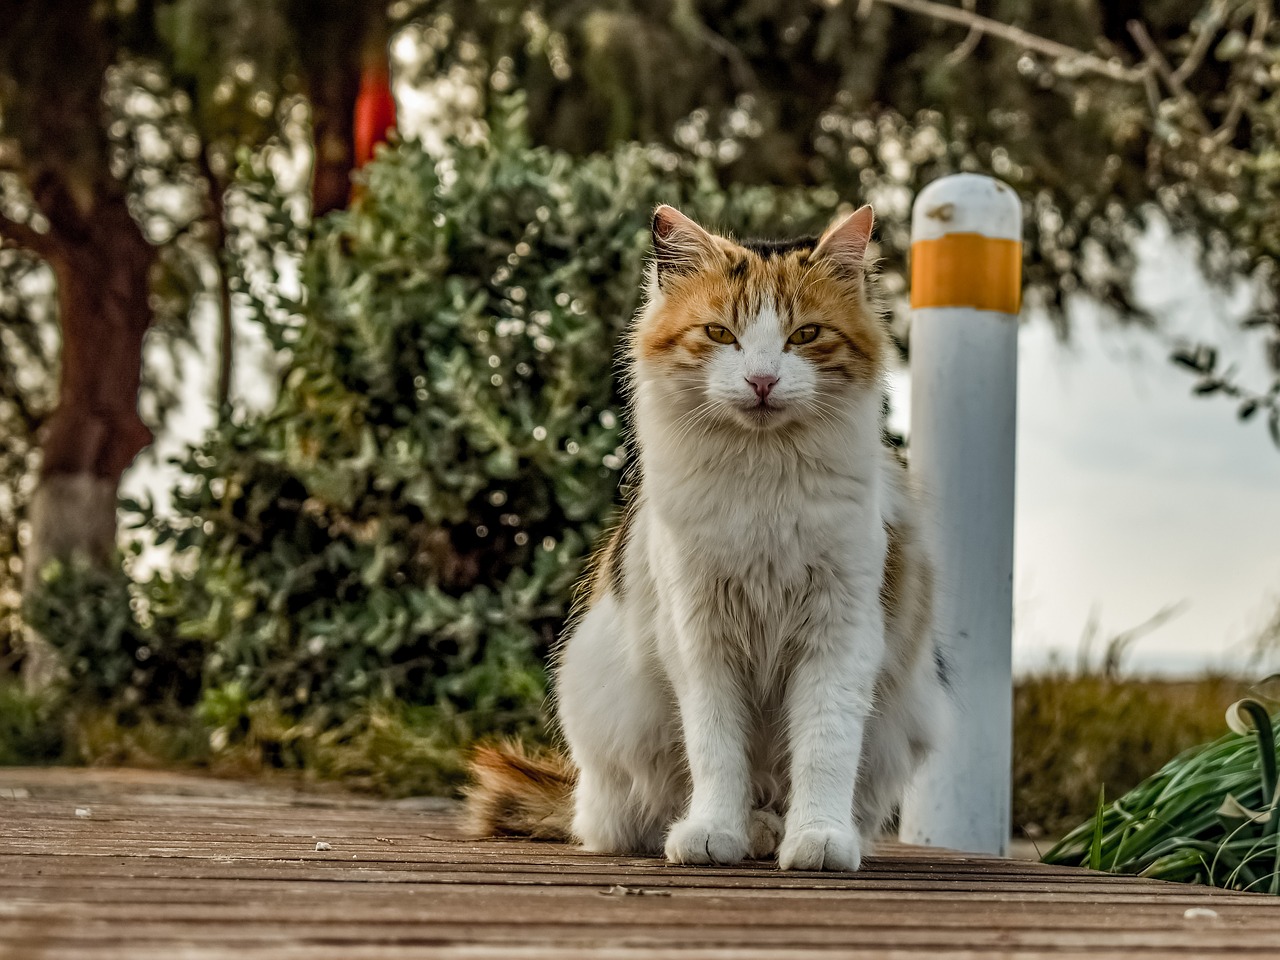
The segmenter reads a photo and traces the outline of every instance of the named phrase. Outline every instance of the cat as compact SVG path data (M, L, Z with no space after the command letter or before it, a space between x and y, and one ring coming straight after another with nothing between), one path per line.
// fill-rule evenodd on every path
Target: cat
M893 346L875 298L866 254L874 219L869 205L833 222L819 239L741 243L710 233L669 205L656 209L645 302L630 331L627 382L640 479L589 571L584 608L553 660L555 704L570 756L531 756L512 746L485 746L475 756L468 804L477 832L575 840L592 852L665 855L674 864L726 864L775 856L781 869L857 870L865 848L887 822L945 720L945 678L931 625L932 569L917 502L905 469L882 436L883 374Z

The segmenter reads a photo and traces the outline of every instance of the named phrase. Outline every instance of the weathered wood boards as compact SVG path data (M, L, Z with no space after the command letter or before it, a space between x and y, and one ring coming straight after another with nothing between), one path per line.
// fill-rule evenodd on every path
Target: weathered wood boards
M316 793L169 774L126 771L0 769L0 960L170 960L224 957L239 960L393 960L412 957L524 960L671 958L675 960L809 960L832 957L941 958L1280 957L1280 899L1102 875L1029 863L888 845L858 875L786 874L758 866L725 869L672 867L655 860L597 857L560 845L464 839L451 806L437 801L383 802L331 792Z

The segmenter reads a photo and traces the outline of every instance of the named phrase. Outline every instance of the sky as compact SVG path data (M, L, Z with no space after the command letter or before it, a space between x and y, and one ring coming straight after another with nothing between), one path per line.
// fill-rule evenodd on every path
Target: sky
M1229 293L1211 288L1200 277L1192 251L1173 240L1157 222L1140 241L1136 299L1160 321L1156 332L1117 322L1083 301L1072 310L1069 342L1059 342L1044 316L1024 316L1019 336L1019 408L1015 534L1014 664L1020 673L1042 669L1055 661L1075 665L1087 623L1096 616L1099 632L1093 647L1095 661L1108 637L1141 624L1166 606L1180 605L1178 615L1135 643L1124 664L1132 672L1178 675L1245 664L1254 638L1280 605L1280 451L1271 444L1261 417L1240 425L1228 400L1192 396L1194 377L1168 362L1169 344L1180 336L1217 343L1227 361L1239 363L1244 383L1267 385L1259 336L1239 330L1239 321L1251 308L1251 292L1244 283ZM145 455L125 479L125 495L149 491L162 499L176 474L162 462L211 425L212 369L198 358L214 356L215 318L209 313L198 324L199 343L189 351L181 408L152 455ZM261 406L272 396L274 377L262 342L243 329L235 377L236 394ZM904 430L909 423L909 373L893 377L894 426Z
M1132 664L1168 668L1238 662L1280 603L1280 451L1270 442L1262 416L1242 425L1227 398L1192 396L1194 376L1168 362L1170 339L1181 336L1218 343L1227 362L1239 362L1241 379L1257 388L1269 385L1259 334L1242 332L1238 322L1253 309L1251 291L1242 283L1232 296L1210 288L1200 277L1193 253L1157 227L1142 240L1136 299L1160 321L1160 334L1108 325L1095 310L1077 310L1071 347L1056 345L1046 323L1029 323L1020 334L1020 407L1015 581L1016 655L1026 664L1052 649L1073 655L1090 607L1098 608L1104 636L1136 625L1168 603L1184 603L1186 611L1136 644Z
M1170 343L1180 337L1219 344L1226 362L1239 362L1242 381L1259 388L1269 384L1258 335L1239 330L1239 321L1253 308L1251 291L1243 282L1229 293L1210 287L1201 277L1193 252L1157 223L1140 239L1136 300L1158 319L1158 331L1122 324L1087 302L1074 304L1068 343L1060 343L1044 316L1026 315L1020 330L1015 538L1014 665L1021 672L1043 668L1055 660L1074 666L1089 619L1097 619L1098 633L1092 647L1095 663L1108 637L1140 625L1165 607L1177 605L1177 615L1135 642L1124 663L1132 672L1179 674L1246 664L1259 632L1280 605L1280 452L1271 443L1261 417L1240 425L1229 400L1191 395L1195 377L1168 362ZM909 424L909 374L894 378L895 422Z

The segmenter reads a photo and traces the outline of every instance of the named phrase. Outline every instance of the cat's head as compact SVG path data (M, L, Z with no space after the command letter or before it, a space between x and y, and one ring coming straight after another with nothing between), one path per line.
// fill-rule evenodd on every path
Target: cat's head
M834 221L821 237L782 242L738 242L709 232L666 204L657 208L653 220L654 258L648 278L648 303L638 318L631 342L636 386L709 427L729 425L754 432L801 422L832 422L857 399L877 391L890 346L886 328L869 296L865 257L874 219L869 205Z

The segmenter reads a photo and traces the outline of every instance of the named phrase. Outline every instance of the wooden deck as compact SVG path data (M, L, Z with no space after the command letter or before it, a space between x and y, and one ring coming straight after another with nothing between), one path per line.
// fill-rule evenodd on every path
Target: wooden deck
M436 801L380 802L333 793L312 793L169 774L94 770L0 768L0 959L175 960L218 957L239 960L388 960L411 957L522 960L669 958L673 960L1016 957L1021 958L1280 957L1280 898L1226 892L889 845L856 875L783 874L771 869L671 867L657 861L593 856L560 845L464 839L449 804Z

